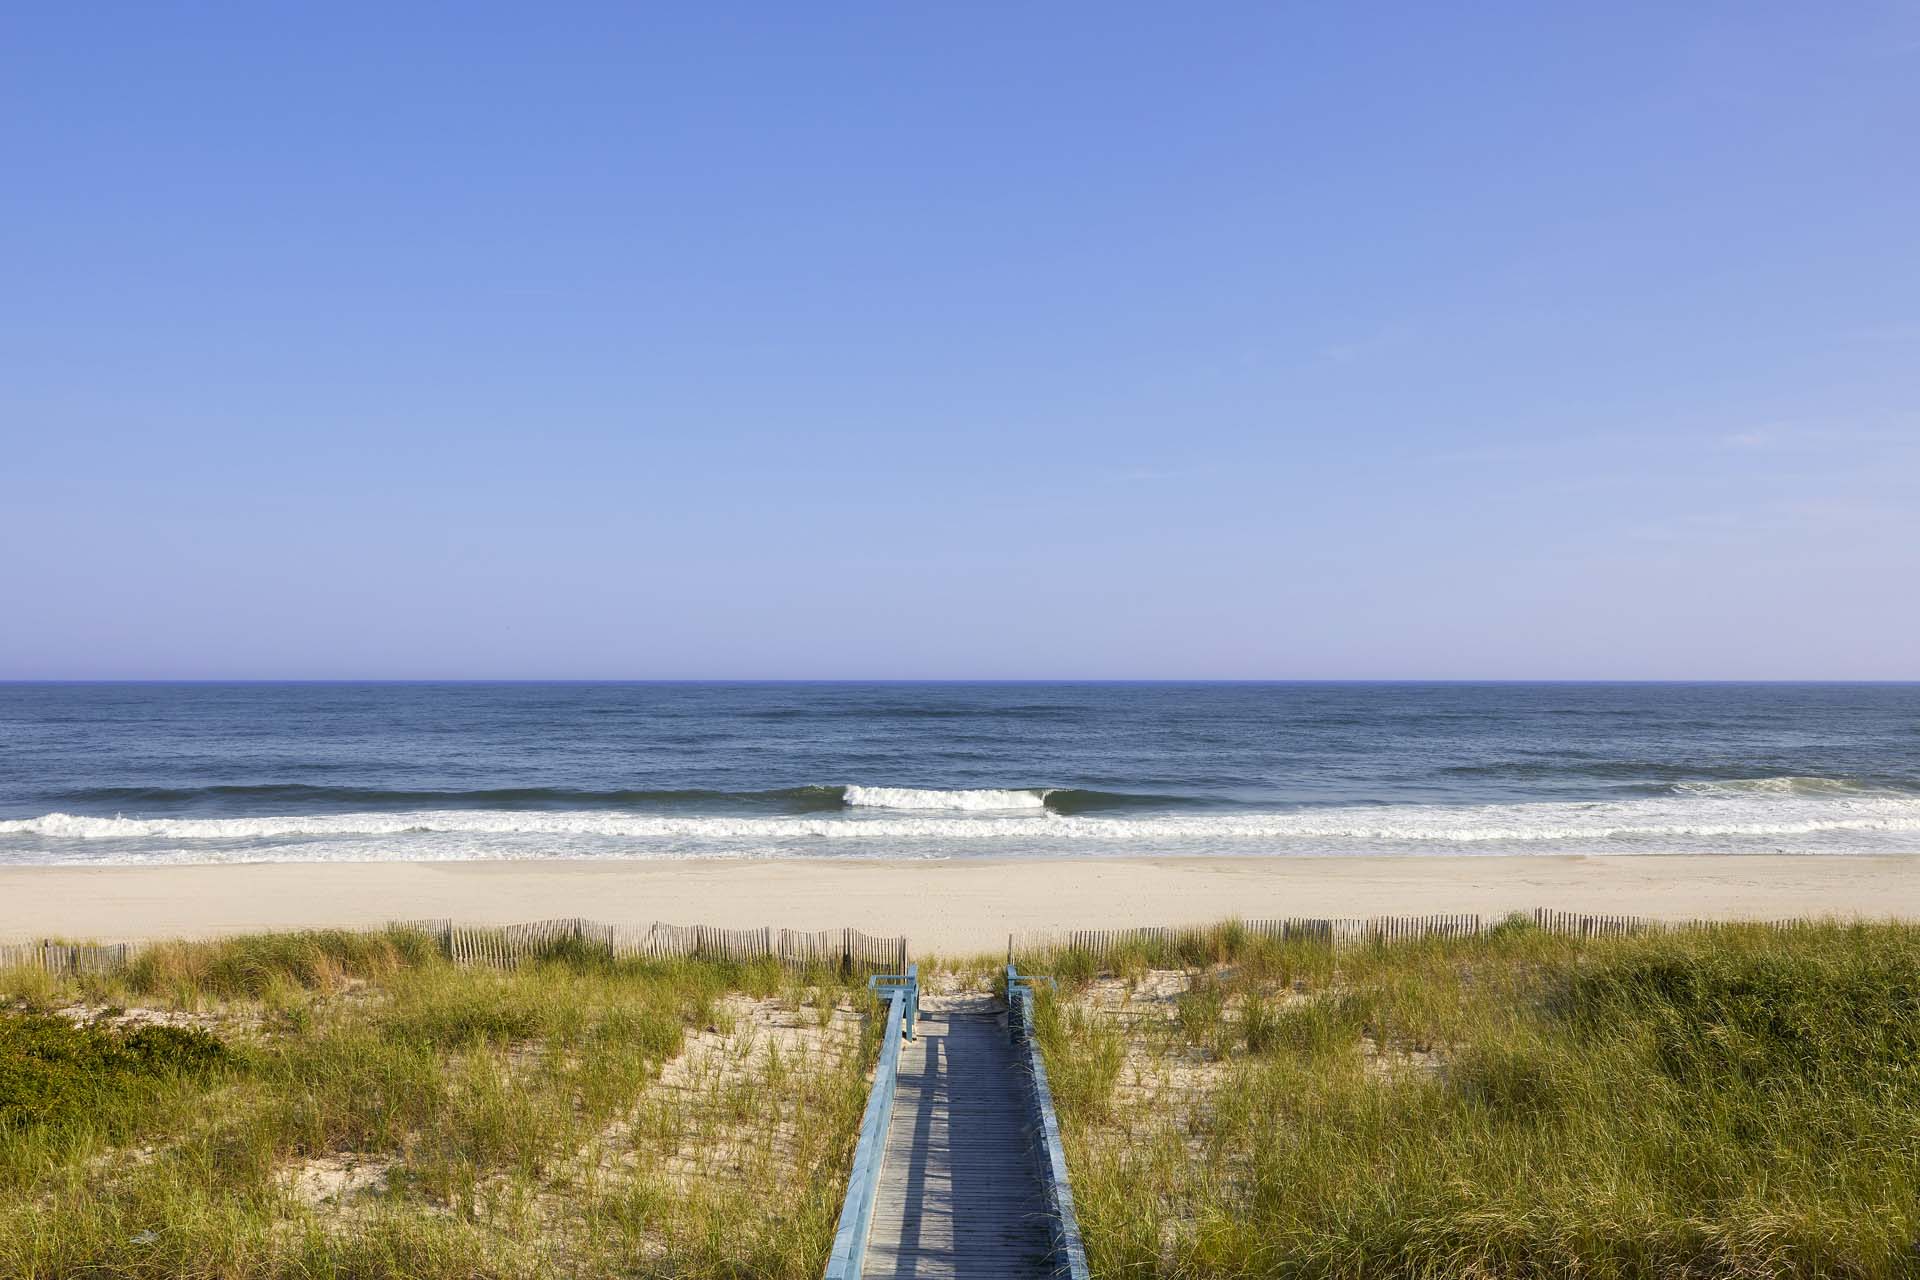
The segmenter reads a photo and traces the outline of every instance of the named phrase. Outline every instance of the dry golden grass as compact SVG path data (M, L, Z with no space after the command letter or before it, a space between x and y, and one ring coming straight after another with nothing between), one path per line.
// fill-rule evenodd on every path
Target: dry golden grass
M1228 927L1120 957L1114 974L1071 952L1034 960L1068 978L1059 999L1043 997L1038 1016L1096 1276L1639 1277L1916 1276L1920 1266L1920 929L1906 926L1734 927L1583 944L1512 921L1486 938L1345 951L1267 944Z
M825 1263L874 1047L865 992L826 973L792 976L769 964L620 963L569 949L507 973L454 969L417 935L321 933L154 947L118 977L56 982L33 972L0 976L9 1025L27 1026L33 1009L85 1027L86 1042L109 1054L138 1025L183 1024L216 1037L228 1052L211 1066L81 1074L88 1104L53 1114L8 1107L5 1041L0 1039L0 1276L552 1276L599 1272L646 1276L814 1276Z

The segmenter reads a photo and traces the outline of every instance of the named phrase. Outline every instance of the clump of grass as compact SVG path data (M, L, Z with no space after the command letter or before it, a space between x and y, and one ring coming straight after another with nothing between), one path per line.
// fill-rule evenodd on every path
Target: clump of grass
M1225 1017L1226 1009L1226 994L1220 983L1209 975L1203 974L1188 991L1179 996L1176 1003L1176 1016L1181 1032L1188 1044L1218 1051L1226 1039Z
M1035 1009L1034 1034L1042 1045L1058 1048L1071 1044L1073 1051L1051 1053L1048 1071L1050 1087L1059 1113L1090 1124L1105 1120L1111 1113L1113 1094L1125 1060L1125 1041L1119 1031L1080 1009L1067 1006L1050 991L1043 988L1038 994Z
M1102 962L1090 952L1082 949L1069 949L1054 956L1050 962L1051 975L1059 982L1074 988L1084 987L1102 972ZM1116 972L1128 975L1135 966L1129 964L1128 959L1116 956L1110 962ZM1144 961L1136 966L1144 971Z
M427 935L402 928L375 933L332 930L261 934L215 941L160 943L142 950L128 967L124 988L133 995L165 998L184 1006L210 999L259 999L283 987L309 991L333 991L353 980L378 980L404 969L432 964L439 960L438 946Z
M1123 1052L1166 1063L1198 1098L1153 1095L1060 1107L1083 1225L1097 1274L1136 1276L1636 1277L1911 1276L1920 1226L1920 930L1910 926L1731 927L1582 942L1514 920L1474 939L1425 941L1310 955L1222 929L1153 960L1187 959L1191 985L1162 1021L1070 1004L1053 1017L1041 1042L1056 1080ZM1211 1063L1194 1066L1192 1045L1207 1045Z
M384 979L400 970L440 961L440 950L432 938L408 929L391 929L382 933L354 933L341 928L299 933L264 933L205 942L159 942L139 952L117 983L117 990L138 998L159 998L183 1008L215 1000L260 1000L288 992L333 992L349 984Z
M1364 1003L1351 997L1324 994L1301 1002L1280 1006L1264 1016L1263 1038L1269 1050L1285 1050L1308 1059L1356 1050L1365 1029Z
M38 966L12 966L0 969L0 1002L10 1003L29 1010L44 1011L50 1009L60 990L60 982L56 977Z
M1257 991L1246 998L1241 1019L1241 1035L1249 1054L1259 1055L1273 1051L1281 1042L1280 1021L1268 999Z

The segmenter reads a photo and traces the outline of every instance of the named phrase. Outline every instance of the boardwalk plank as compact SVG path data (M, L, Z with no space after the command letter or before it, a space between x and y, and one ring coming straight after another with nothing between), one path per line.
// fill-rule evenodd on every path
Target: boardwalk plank
M1024 1087L1002 1017L990 1001L924 1002L917 1039L903 1046L897 1090L864 1271L875 1280L961 1280L1050 1276L1052 1271L1046 1203L1032 1154Z

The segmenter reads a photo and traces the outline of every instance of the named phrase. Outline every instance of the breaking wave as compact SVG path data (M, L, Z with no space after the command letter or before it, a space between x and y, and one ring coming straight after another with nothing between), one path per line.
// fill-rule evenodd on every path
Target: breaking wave
M1052 807L1060 793L1037 789L975 790L849 787L819 811L776 813L648 812L603 808L446 808L218 817L110 817L56 812L0 822L0 843L37 861L274 860L393 858L771 856L834 852L887 856L947 856L964 851L1045 856L1048 852L1225 853L1505 852L1853 852L1920 848L1920 795L1797 777L1681 785L1658 797L1472 805L1384 804L1260 810L1174 809L1071 812Z
M1045 808L1050 789L928 789L851 785L844 788L844 802L848 807L914 810L1000 811Z

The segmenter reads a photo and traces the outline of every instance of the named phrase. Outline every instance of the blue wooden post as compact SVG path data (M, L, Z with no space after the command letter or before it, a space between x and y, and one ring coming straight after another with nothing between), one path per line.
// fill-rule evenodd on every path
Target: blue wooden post
M908 1003L905 1016L904 1029L906 1039L913 1040L916 1035L915 1027L919 1010L919 998L920 994L916 963L908 965L907 972Z
M903 1026L904 1039L915 1039L915 1024L918 1016L920 991L917 974L917 962L908 966L905 974L877 974L869 977L869 990L884 996L900 992L905 998Z

